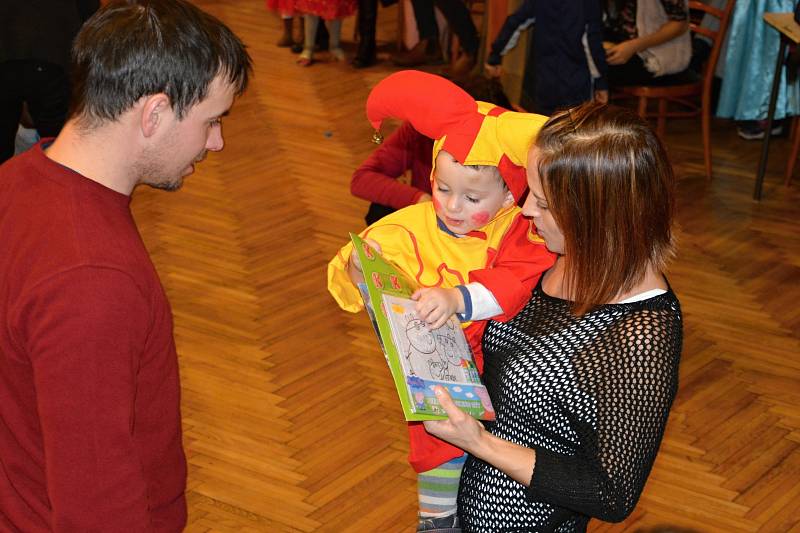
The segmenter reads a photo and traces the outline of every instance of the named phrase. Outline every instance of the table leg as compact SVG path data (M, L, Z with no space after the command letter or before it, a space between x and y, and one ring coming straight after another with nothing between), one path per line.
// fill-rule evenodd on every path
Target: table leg
M757 173L753 198L756 200L761 200L762 187L765 174L771 134L772 126L782 71L786 46L786 40L781 36L777 60L770 97L765 134L763 142L759 165Z

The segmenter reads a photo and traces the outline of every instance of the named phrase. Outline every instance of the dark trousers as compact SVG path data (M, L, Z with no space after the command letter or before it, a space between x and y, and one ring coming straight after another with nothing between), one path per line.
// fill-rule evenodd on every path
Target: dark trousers
M610 86L647 85L652 83L654 79L653 73L647 70L642 59L638 55L634 54L625 64L619 65L608 65L608 78Z
M26 102L35 127L41 137L52 137L58 134L66 121L69 102L69 84L68 77L62 67L50 63L32 60L13 60L0 63L0 163L13 156L16 135L23 107L23 102Z
M468 9L461 0L412 0L417 25L420 39L436 39L437 29L434 11L434 5L441 11L454 33L458 36L461 46L466 53L472 56L476 56L480 45L480 41L477 29L474 24Z
M396 211L393 208L372 202L370 205L367 213L365 216L366 225L370 225L384 217Z
M376 26L377 20L378 0L358 0L358 26L359 42L357 56L366 60L374 57L376 42Z

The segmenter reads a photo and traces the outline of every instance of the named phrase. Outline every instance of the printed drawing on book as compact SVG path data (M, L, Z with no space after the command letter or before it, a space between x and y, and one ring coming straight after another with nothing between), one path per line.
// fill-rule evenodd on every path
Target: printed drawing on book
M425 380L431 380L451 382L471 382L470 363L462 356L471 353L463 335L454 320L450 320L440 328L431 331L426 323L418 318L414 311L415 302L409 300L383 295L387 308L387 317L391 323L391 327L407 374L416 376Z

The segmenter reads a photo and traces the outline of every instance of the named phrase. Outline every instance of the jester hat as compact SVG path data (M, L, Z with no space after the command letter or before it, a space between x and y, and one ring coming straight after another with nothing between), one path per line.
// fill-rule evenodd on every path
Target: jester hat
M439 151L445 150L463 165L481 165L496 166L516 201L520 200L527 186L525 169L528 151L538 132L547 120L546 116L524 113L512 112L490 103L476 101L465 91L445 78L420 71L407 70L392 74L377 84L370 93L366 105L367 117L378 134L383 120L391 117L407 121L420 133L435 140L433 152L433 168Z

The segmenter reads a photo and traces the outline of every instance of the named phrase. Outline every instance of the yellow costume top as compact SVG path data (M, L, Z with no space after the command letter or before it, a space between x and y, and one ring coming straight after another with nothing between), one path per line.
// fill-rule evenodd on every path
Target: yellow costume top
M489 223L478 231L462 236L455 236L441 228L431 201L406 207L389 215L378 221L361 233L360 237L373 239L380 244L383 255L390 260L408 276L422 287L435 287L452 288L458 285L466 285L470 280L470 272L487 268L496 256L504 237L520 212L519 208L515 206L502 209ZM342 309L352 312L360 311L364 306L359 291L352 283L347 272L347 264L352 248L352 243L347 243L328 264L328 289ZM530 234L531 242L542 243L538 236Z

